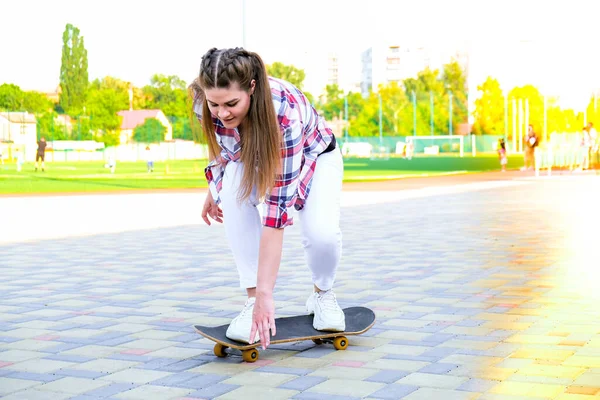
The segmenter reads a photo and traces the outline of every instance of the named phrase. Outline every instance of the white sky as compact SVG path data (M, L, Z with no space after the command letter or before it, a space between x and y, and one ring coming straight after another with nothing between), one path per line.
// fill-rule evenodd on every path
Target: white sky
M339 53L341 79L346 82L358 82L360 78L360 53L371 46L391 44L409 45L421 43L442 47L466 42L471 50L470 64L472 85L480 84L489 75L497 77L504 88L531 82L548 95L560 95L564 105L579 108L586 102L593 89L600 88L600 68L595 60L600 30L600 0L375 0L361 1L335 0L246 0L246 47L261 54L267 63L280 61L306 69L306 89L318 95L326 81L328 51ZM242 46L242 0L17 0L0 0L0 83L15 83L25 90L51 91L58 85L63 30L68 22L81 29L88 53L90 79L111 75L143 87L154 73L174 74L189 82L196 75L202 54L211 47ZM529 40L530 45L519 45L521 40Z

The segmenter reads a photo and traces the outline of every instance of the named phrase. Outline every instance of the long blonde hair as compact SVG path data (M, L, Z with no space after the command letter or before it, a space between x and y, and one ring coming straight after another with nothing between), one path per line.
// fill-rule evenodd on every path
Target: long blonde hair
M250 93L252 81L255 80L255 88L251 96L248 113L240 127L241 143L241 161L244 166L239 195L239 200L246 200L256 187L258 199L262 199L274 186L281 167L281 134L273 103L265 65L259 55L241 48L221 49L211 48L202 58L199 76L190 87L194 91L202 90L202 125L208 146L210 159L213 160L219 156L221 150L216 138L214 125L203 90L214 88L229 88L232 83L237 82L241 90Z

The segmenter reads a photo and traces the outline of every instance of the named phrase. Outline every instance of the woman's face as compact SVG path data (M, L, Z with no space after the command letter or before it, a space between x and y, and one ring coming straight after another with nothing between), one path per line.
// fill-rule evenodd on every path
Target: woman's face
M250 106L251 96L254 90L255 84L253 80L249 91L242 90L237 82L232 82L228 88L211 88L205 90L205 96L211 114L221 120L224 126L229 129L237 128L246 117Z

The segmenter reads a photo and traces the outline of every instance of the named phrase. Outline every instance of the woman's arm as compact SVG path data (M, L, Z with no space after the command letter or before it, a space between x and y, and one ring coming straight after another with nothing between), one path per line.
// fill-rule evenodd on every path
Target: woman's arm
M253 314L253 322L250 335L251 340L254 336L258 331L263 350L270 344L271 333L274 337L276 333L276 328L274 318L274 308L273 291L280 266L282 250L284 228L277 228L263 227L260 243L259 252L256 297Z
M284 228L276 229L278 228L263 227L260 243L259 252L257 286L257 295L261 294L272 295L280 265L282 250Z

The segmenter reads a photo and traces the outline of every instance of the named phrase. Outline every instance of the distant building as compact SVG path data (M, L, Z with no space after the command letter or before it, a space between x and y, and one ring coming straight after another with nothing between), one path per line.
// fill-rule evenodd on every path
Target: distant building
M392 45L383 47L371 47L362 53L362 68L361 91L363 97L367 97L370 91L376 92L380 84L388 84L392 82L396 82L400 83L405 79L416 76L418 72L428 66L430 62L428 55L424 48L414 48L402 47L398 45Z
M54 124L60 126L64 127L65 131L70 134L72 133L73 129L73 120L69 115L63 114L59 114L55 116L54 120Z
M165 115L161 110L153 109L155 110L129 110L119 111L117 114L122 117L120 141L121 145L132 141L133 131L138 125L143 125L146 119L153 118L159 121L168 130L165 134L165 141L172 141L172 125Z
M35 115L25 112L0 112L0 142L10 143L12 148L18 148L24 152L24 159L27 161L34 161L37 150L37 121Z
M54 91L44 93L44 94L49 100L55 104L57 104L59 101L60 96L61 92L61 88L59 84Z
M426 68L440 69L455 58L468 74L468 53L464 51L432 48L425 46L410 46L390 45L381 47L371 47L364 51L361 56L362 65L361 84L361 92L363 97L367 97L370 91L377 92L379 85L394 82L402 83L405 79L416 78L418 73Z
M327 85L340 85L339 74L339 62L338 57L336 53L330 53L328 56L328 66Z

